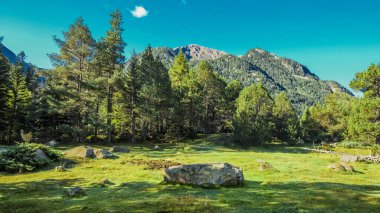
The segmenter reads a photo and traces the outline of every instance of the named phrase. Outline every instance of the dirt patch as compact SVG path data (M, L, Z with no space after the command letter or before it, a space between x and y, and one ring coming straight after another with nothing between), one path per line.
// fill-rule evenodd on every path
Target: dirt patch
M147 166L144 168L149 169L157 169L168 168L168 167L181 165L181 163L174 162L167 160L154 160L136 159L132 159L134 160L126 161L124 162L127 163L131 163L137 165L143 165Z

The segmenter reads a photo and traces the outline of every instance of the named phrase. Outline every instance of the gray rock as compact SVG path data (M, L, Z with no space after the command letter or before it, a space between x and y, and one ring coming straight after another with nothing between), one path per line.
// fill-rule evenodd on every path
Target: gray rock
M110 152L106 150L102 149L96 149L94 152L94 153L97 159L98 158L111 158L115 156Z
M75 187L71 189L68 191L68 194L70 197L81 196L85 195L85 193L83 189L79 187Z
M337 172L341 171L345 171L345 168L339 163L335 163L328 165L328 166L327 168L331 170L337 171Z
M47 146L54 147L58 145L59 143L57 141L54 140L50 141L44 144Z
M160 150L160 148L157 144L153 149L154 150Z
M38 150L35 150L35 159L41 161L48 161L50 160L48 156L40 149L36 149Z
M343 154L341 158L341 161L349 163L350 162L355 162L359 160L359 156L351 155Z
M88 146L79 146L72 149L66 151L65 153L67 156L74 157L88 158L92 158L96 157L94 151L94 149Z
M338 172L341 171L353 172L355 171L352 165L351 165L346 162L340 162L342 163L338 163L330 164L328 167L328 169L333 170Z
M165 182L174 183L186 184L190 185L203 186L235 186L242 185L244 181L244 178L242 170L227 163L214 163L210 164L191 164L176 166L165 168L163 174Z
M113 152L128 153L129 151L127 147L121 146L114 146L110 148L109 151L112 152Z
M340 164L343 168L344 166L345 171L352 172L354 172L355 171L352 165L349 164L345 162L341 162Z

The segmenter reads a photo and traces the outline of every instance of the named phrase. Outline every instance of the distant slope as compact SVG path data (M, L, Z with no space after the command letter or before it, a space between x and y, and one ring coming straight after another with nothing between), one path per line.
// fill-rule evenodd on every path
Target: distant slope
M0 48L3 55L8 59L11 64L16 65L17 63L17 56L14 52L9 49L4 45L0 43ZM36 68L30 63L25 63L25 61L23 66L25 71L28 67L32 68ZM36 67L37 69L42 70L42 69Z
M196 66L200 61L204 60L208 61L215 71L216 71L228 81L238 79L242 81L245 86L255 82L261 82L269 91L272 96L284 90L291 99L294 106L301 112L304 105L310 106L318 102L323 102L325 96L330 93L341 92L353 95L350 91L335 81L331 81L321 80L317 75L313 73L305 66L291 59L284 58L259 48L249 50L247 53L241 56L237 56L221 51L210 48L192 44L193 45L184 46L175 48L161 47L153 49L153 54L161 59L168 69L178 52L182 51L190 62L191 67Z

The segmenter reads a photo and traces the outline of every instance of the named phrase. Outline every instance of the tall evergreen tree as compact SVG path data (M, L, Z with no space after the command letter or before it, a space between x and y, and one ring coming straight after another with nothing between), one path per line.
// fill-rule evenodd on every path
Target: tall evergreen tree
M67 118L67 122L62 123L61 129L65 132L73 136L76 140L80 142L85 134L84 123L89 110L90 100L88 100L88 95L90 88L88 88L88 83L90 75L90 64L93 58L95 50L95 42L91 35L90 29L84 24L84 20L80 17L70 26L68 31L63 33L64 39L62 40L55 36L54 35L54 40L60 49L60 54L49 54L50 58L55 68L52 72L48 74L48 84L52 94L50 103L55 109L55 111L59 112Z
M25 57L25 53L21 52L18 56L18 61L16 66L11 69L10 78L10 84L11 82L10 88L8 105L10 109L8 128L8 143L11 143L13 139L18 139L20 134L21 130L25 130L29 127L27 126L28 122L27 118L29 114L28 110L31 103L31 94L27 87L23 70L23 66Z
M0 141L5 141L7 127L8 121L8 114L9 110L8 106L9 96L9 90L10 84L9 79L9 75L11 68L11 67L8 61L2 53L1 50L1 40L3 39L0 39Z
M125 59L123 55L126 44L123 40L122 33L124 30L122 26L123 25L122 16L119 10L117 10L111 14L110 27L106 34L105 38L101 39L98 46L99 46L98 51L100 51L99 56L99 64L101 64L102 73L106 78L105 86L104 90L106 91L106 112L107 142L111 143L113 139L113 127L112 123L113 113L113 106L115 89L114 85L117 81L118 76L120 76L124 66Z

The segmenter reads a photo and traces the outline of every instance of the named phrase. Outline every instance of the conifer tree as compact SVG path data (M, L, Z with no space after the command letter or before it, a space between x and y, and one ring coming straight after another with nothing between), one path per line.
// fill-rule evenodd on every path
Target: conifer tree
M8 127L8 143L11 143L15 138L18 139L21 130L25 130L28 128L27 123L28 123L27 119L29 114L28 110L31 103L31 94L27 87L27 86L23 72L23 67L25 55L22 51L18 56L18 61L16 66L11 69L10 77L10 81L11 85L10 84L9 98L8 105L10 109Z
M51 91L51 96L50 103L53 108L62 115L67 118L67 121L62 122L61 128L62 132L72 135L76 141L81 142L85 133L85 126L86 116L88 113L90 102L88 94L91 89L88 86L88 82L91 75L90 65L94 55L95 47L95 42L91 35L90 29L84 24L84 20L80 17L70 26L68 31L63 33L64 39L62 40L55 36L53 38L60 50L60 54L49 54L50 58L55 68L53 71L48 74L48 84Z
M0 141L5 141L6 132L7 128L8 121L7 119L9 110L8 106L9 96L9 90L10 84L9 79L9 75L11 67L8 61L4 56L1 51L1 39L0 42Z
M105 82L101 83L105 86L104 90L106 95L106 120L107 138L107 142L111 143L113 139L113 133L114 129L112 124L113 114L113 106L115 89L114 85L117 81L120 76L124 66L125 59L123 55L124 49L126 45L122 37L122 33L124 30L122 26L123 25L122 16L119 10L117 10L111 14L110 27L106 34L106 37L101 39L98 45L98 58L100 66L102 76L105 77Z

